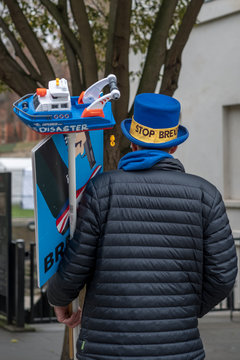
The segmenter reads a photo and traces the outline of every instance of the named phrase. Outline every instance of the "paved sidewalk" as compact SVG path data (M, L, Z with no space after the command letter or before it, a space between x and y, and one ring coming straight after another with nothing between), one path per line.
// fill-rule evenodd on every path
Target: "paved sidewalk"
M60 360L62 348L64 332L64 325L53 323L55 324L34 324L32 327L36 330L31 332L10 332L0 327L0 359L3 360Z
M64 326L60 324L42 324L38 325L33 325L35 332L10 332L0 327L0 360L60 360L61 355L64 331ZM234 321L230 321L229 313L211 313L199 321L199 326L202 339L204 343L206 354L206 360L240 360L240 314L234 314Z
M206 356L206 360L240 360L240 315L238 312L234 312L233 321L230 320L229 312L223 313L219 312L217 313L211 313L207 315L203 318L199 320L199 327L202 340L204 345Z

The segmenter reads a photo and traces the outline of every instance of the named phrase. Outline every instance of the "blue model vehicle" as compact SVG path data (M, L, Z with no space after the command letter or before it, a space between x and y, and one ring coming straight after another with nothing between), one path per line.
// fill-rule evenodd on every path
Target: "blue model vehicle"
M70 96L67 80L63 78L49 81L48 85L48 89L44 88L38 88L35 94L29 94L22 97L13 104L13 110L26 125L35 131L44 134L67 133L111 128L116 124L111 109L111 104L109 100L120 98L120 93L117 87L115 75L111 74L107 77L94 84L79 96ZM106 95L100 96L102 89L108 84L111 92Z

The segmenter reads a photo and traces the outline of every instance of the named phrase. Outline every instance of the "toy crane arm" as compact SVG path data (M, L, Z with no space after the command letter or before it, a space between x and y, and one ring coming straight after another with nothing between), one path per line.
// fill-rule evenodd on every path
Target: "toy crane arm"
M86 91L83 97L83 102L85 103L84 99L87 93L87 95L88 103L90 98L94 94L95 98L96 97L94 101L83 111L82 116L83 117L101 116L104 117L103 109L106 103L110 100L115 100L119 99L120 95L120 91L118 89L116 81L116 76L112 74L111 74L106 78L102 80L101 80L93 85L88 89ZM103 87L108 84L111 92L101 97L99 97L101 91Z
M85 92L83 96L82 101L85 104L92 103L99 98L101 92L103 88L107 85L111 86L110 87L110 91L112 90L111 87L113 85L117 86L116 85L116 76L112 74L110 74L105 78L97 82L89 87Z

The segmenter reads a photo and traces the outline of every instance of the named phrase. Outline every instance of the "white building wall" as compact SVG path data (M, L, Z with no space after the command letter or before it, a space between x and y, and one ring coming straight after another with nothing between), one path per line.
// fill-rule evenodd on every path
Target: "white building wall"
M190 133L189 139L179 146L176 156L182 161L187 172L202 176L217 186L224 198L230 222L235 238L240 238L240 41L240 0L213 0L204 4L198 17L198 25L194 27L184 50L182 60L182 67L179 80L179 87L174 96L181 102L182 108L181 123L187 127ZM129 61L130 71L136 71L140 69L139 65L143 59L143 55L130 53ZM236 308L240 308L240 280L238 275L234 291L234 303ZM131 82L130 102L131 106L136 94L138 83L138 79ZM238 266L240 269L240 240L236 240L238 259ZM226 306L226 299L221 305Z
M181 69L178 88L174 95L181 103L182 109L181 123L189 129L190 138L178 148L176 155L183 163L187 172L202 176L217 186L224 198L232 228L235 235L240 237L240 97L240 47L239 43L240 33L240 0L212 0L203 5L198 18L198 23L193 29L183 52ZM129 58L130 71L139 70L143 55L135 55L131 53ZM135 96L138 83L136 78L131 84L130 106Z
M200 23L193 29L188 42L184 50L182 60L182 68L179 80L179 87L174 96L182 103L182 122L188 129L190 133L189 139L179 147L178 156L188 172L202 176L216 185L222 193L225 200L232 227L236 234L240 233L240 120L240 47L239 43L240 33L240 0L215 0L203 5L199 18Z

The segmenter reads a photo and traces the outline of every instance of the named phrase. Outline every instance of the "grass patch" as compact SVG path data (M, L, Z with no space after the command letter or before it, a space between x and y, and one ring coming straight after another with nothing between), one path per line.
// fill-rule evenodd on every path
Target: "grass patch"
M22 209L20 205L12 205L12 217L15 218L33 218L34 216L34 210L28 209Z
M38 141L24 142L20 142L16 143L14 149L16 152L19 151L23 151L23 150L31 152L32 148L35 147L36 144L40 142L40 140L36 140Z
M13 153L12 154L13 158L15 154L19 152L24 152L28 153L29 157L31 155L31 151L32 149L40 140L37 141L25 142L9 143L0 145L0 153L1 155L6 153L7 154Z
M1 144L0 147L0 152L1 154L5 153L9 153L14 151L15 145L14 143L10 143L6 144Z

